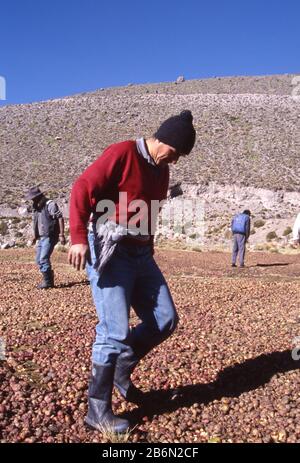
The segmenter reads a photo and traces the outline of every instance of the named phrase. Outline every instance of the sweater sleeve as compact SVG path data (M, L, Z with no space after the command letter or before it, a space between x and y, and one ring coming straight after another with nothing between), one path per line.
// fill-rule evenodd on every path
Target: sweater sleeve
M104 193L115 184L117 185L120 178L122 167L122 161L124 152L117 148L116 145L110 145L100 157L89 166L75 182L72 188L70 202L70 233L72 245L77 244L88 244L87 235L87 227L90 215L95 209L97 204L101 199L105 199Z

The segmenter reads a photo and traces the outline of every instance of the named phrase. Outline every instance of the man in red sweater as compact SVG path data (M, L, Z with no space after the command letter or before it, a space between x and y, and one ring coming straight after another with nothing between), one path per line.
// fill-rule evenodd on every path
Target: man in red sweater
M162 201L166 199L169 180L169 164L177 162L179 157L190 153L195 143L195 133L191 111L184 111L164 121L152 138L121 142L109 146L97 160L86 169L73 185L70 204L70 231L72 245L69 252L69 263L78 270L86 268L99 321L96 327L96 337L92 351L92 373L89 389L87 424L97 430L109 429L115 432L125 432L129 425L128 421L113 415L111 405L113 384L126 400L140 404L143 400L143 392L135 387L129 377L141 358L173 333L178 323L178 316L167 283L153 258L153 248L154 222ZM131 306L142 321L136 326L129 328L129 316Z

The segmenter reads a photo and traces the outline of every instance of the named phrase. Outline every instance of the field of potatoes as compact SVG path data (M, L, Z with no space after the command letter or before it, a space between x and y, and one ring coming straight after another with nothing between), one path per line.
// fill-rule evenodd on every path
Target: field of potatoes
M125 402L115 391L113 397L113 410L130 420L133 430L126 438L128 442L176 442L185 443L220 442L300 442L300 346L300 293L300 254L290 255L250 253L246 257L246 269L230 268L230 254L214 252L193 252L157 249L155 256L168 281L181 320L175 333L140 362L133 375L134 383L147 393L145 404L141 407ZM86 428L84 422L87 406L87 388L90 371L90 358L95 326L97 321L85 272L77 272L68 265L66 253L56 251L52 258L56 279L56 288L45 291L35 289L41 277L34 262L34 249L0 251L0 442L44 442L51 443L74 442L108 442L108 436ZM138 322L132 313L131 324Z

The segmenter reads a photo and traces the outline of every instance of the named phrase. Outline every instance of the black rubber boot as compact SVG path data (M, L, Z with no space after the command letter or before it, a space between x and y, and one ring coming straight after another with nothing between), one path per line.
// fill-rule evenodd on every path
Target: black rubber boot
M116 364L114 379L114 384L122 396L124 398L128 401L133 403L140 404L145 400L145 395L142 391L135 387L131 380L130 376L141 359L139 357L138 359L131 348L121 353L118 358Z
M38 289L46 289L53 288L54 286L54 275L52 270L49 270L45 272L42 272L43 277L43 281L42 283L38 285Z
M124 399L128 401L139 405L140 404L144 403L148 395L136 387L134 385L131 380L131 375L139 362L143 358L151 351L154 346L152 345L144 345L134 340L130 346L129 346L118 356L115 369L114 384Z
M55 271L51 270L50 280L51 284L52 289L54 286L54 272Z
M144 403L148 399L149 395L143 392L139 389L135 387L131 380L131 375L140 360L146 356L153 348L164 340L161 336L160 342L156 342L149 345L142 344L135 339L132 331L131 336L131 342L122 353L118 356L115 369L114 384L122 396L126 400L139 405Z
M129 427L129 422L126 420L118 417L113 414L111 407L112 390L113 388L114 366L108 365L93 364L92 369L92 375L89 386L88 409L88 413L85 419L85 423L91 427L100 431L109 431L117 433L124 433Z

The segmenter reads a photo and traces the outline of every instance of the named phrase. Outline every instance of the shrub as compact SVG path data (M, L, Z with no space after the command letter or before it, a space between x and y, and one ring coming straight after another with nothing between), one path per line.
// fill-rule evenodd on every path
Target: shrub
M8 228L7 224L3 221L0 221L0 235L4 235L3 236L7 234Z
M264 251L265 248L263 244L258 244L255 246L255 250L258 251Z
M264 226L265 225L265 221L261 219L259 219L254 222L254 227L259 228Z
M185 234L185 230L183 226L179 225L178 225L176 226L175 226L173 231L175 232L173 233L184 234Z
M272 232L269 232L266 236L267 241L270 241L277 238L277 235L275 231L270 231Z
M232 238L232 232L230 230L226 230L224 238L228 240Z
M199 247L192 247L192 251L198 252L202 252L202 249Z
M16 224L20 223L22 219L18 217L14 217L13 219L12 217L12 224Z
M58 243L56 246L56 250L61 253L66 253L68 252L68 248L67 247L62 245Z
M292 228L290 227L288 227L284 230L283 235L284 236L286 236L292 233Z

